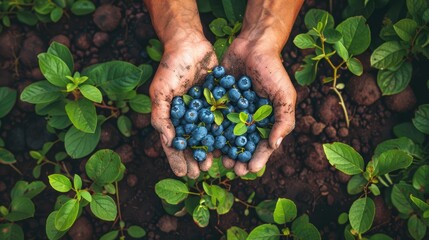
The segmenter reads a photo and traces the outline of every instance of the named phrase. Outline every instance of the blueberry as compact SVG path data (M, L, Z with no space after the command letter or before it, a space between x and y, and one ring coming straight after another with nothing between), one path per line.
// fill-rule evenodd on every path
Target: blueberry
M184 119L184 118L183 116L180 120L180 125L185 125L189 123ZM186 112L185 111L185 113L186 113Z
M171 118L174 119L180 119L185 113L185 106L183 105L175 105L171 108L170 112Z
M172 101L172 105L179 105L177 104L183 105L185 104L183 98L181 96L178 96L174 97Z
M187 124L185 124L184 127L185 133L189 135L190 134L195 130L197 126L195 124L189 123Z
M234 135L233 130L235 126L236 125L230 125L224 132L224 134L223 134L230 143L231 141L231 143L235 141L236 136Z
M222 149L226 144L227 139L222 135L221 135L219 137L218 135L215 139L214 146L216 149Z
M228 154L230 147L226 144L221 148L221 152L224 154Z
M204 109L206 108L202 109L198 112L198 116L199 120L209 125L210 126L214 121L214 114L208 109Z
M213 145L209 146L207 146L207 152L213 152L215 149Z
M180 125L175 128L176 136L177 137L182 137L185 133L184 127Z
M201 144L208 147L209 146L213 146L214 142L215 142L215 140L213 136L214 135L208 134L201 140Z
M214 123L215 124L212 124L210 129L211 133L215 136L218 136L222 134L224 127L222 125L218 125Z
M225 88L224 88L220 86L216 86L216 88L215 86L212 92L213 96L216 100L217 100L224 96L226 93L226 92Z
M201 162L205 160L206 158L206 152L204 150L200 149L196 149L195 151L194 149L193 155L194 159L199 162Z
M270 123L274 124L275 122L275 117L273 113L270 118Z
M187 146L187 142L185 138L181 137L175 137L173 140L173 147L177 149L178 150L184 150Z
M249 105L249 103L247 99L245 98L240 98L237 103L237 107L241 109L247 109Z
M200 141L196 140L196 139L191 137L191 139L190 137L187 141L187 145L191 147L200 145Z
M240 136L236 137L235 141L235 145L238 147L243 147L245 146L247 142L247 138L244 136Z
M228 91L228 96L229 100L233 102L237 102L240 99L241 95L240 91L238 89L234 88L233 88Z
M201 86L204 88L206 88L210 90L211 91L214 87L215 85L214 78L213 74L210 74L206 76L204 84Z
M251 87L251 82L250 78L246 76L242 76L238 81L237 85L240 90L245 91L250 89Z
M233 147L230 147L227 154L229 158L233 159L234 160L236 159L238 155L238 151L237 147L231 146Z
M256 107L254 103L249 103L249 104L248 108L247 108L250 113L255 113L256 109Z
M256 106L258 108L264 105L271 105L271 102L266 98L260 98L257 103Z
M252 124L247 127L247 132L248 134L252 133L256 131L256 125L254 124Z
M217 66L213 69L212 73L213 72L214 77L218 78L222 77L225 73L225 70L223 66Z
M203 104L202 100L198 99L194 99L192 100L191 100L188 107L191 109L193 109L197 111L199 111L203 106Z
M255 101L257 97L256 93L254 91L250 90L247 90L243 92L243 95L249 102L250 103L256 102Z
M171 119L173 126L175 126L176 127L180 125L180 119L171 118L173 119Z
M256 148L256 144L252 141L248 141L245 146L245 150L250 151L248 152L252 153L254 152Z
M192 131L192 137L198 141L201 141L207 134L208 133L206 128L202 126L199 126L195 128L196 129Z
M222 77L219 83L223 88L228 89L232 87L235 83L235 78L231 75L225 75L227 76Z
M270 122L269 118L265 118L260 121L255 124L259 127L264 127L268 126L269 122Z
M195 123L197 121L198 117L198 112L196 110L192 109L188 109L185 113L184 118L187 121L185 122L191 123Z
M203 91L201 87L199 86L195 86L190 89L189 89L188 93L192 98L197 99L201 98L202 94L203 96Z
M221 126L222 124L223 129L224 129L228 128L231 124L232 122L225 118L222 123Z
M235 109L233 105L229 103L227 103L226 106L227 108L221 110L222 114L225 116L232 112L235 112Z
M241 162L245 163L249 162L252 156L252 155L249 151L245 151L239 154L238 155L238 160Z
M252 132L254 133L250 133L248 136L248 141L251 141L257 145L259 143L260 139L260 137L258 133L256 132Z

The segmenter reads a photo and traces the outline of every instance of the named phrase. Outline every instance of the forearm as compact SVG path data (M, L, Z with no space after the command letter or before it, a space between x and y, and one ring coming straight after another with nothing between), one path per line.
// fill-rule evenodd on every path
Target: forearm
M272 46L276 51L280 51L286 43L296 18L303 3L303 0L285 0L281 1L261 0L249 0L246 10L241 33L239 37L248 40L249 42L256 43L261 41Z
M199 17L197 5L195 0L185 0L181 1L175 0L164 1L156 0L143 0L150 14L153 26L160 40L165 44L172 43L186 39L188 41L192 41L199 42L204 35L203 34L201 22Z

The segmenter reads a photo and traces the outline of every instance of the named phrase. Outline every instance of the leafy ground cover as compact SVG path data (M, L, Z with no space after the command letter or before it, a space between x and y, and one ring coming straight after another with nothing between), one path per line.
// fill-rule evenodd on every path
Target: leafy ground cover
M429 123L427 71L428 7L425 1L414 0L394 1L348 1L330 6L328 1L306 1L296 22L290 39L282 53L284 65L292 77L298 93L295 130L284 141L261 172L238 178L233 172L222 167L220 159L215 159L213 168L196 180L174 177L164 157L158 135L150 126L150 103L146 97L151 77L162 55L162 46L156 38L149 17L141 1L95 1L94 6L83 0L71 1L53 1L47 6L31 0L39 7L5 8L14 12L3 18L0 39L0 239L116 239L120 237L154 239L253 239L262 236L266 239L290 238L307 239L425 239L428 220L428 168L427 139ZM237 1L232 5L227 1L219 8L210 1L199 1L205 34L214 44L219 58L240 31L244 1ZM103 77L112 73L124 82L106 85ZM93 74L102 82L91 81Z

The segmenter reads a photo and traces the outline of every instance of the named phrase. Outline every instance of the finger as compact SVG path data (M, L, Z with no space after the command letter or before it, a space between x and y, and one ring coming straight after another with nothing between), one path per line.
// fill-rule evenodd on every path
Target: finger
M268 142L267 140L264 140L260 141L255 151L251 160L248 165L248 167L249 171L255 173L261 170L266 164L270 156L274 150L274 149L270 147Z
M163 92L164 88L157 86L159 84L152 84L150 88L150 94L152 102L151 125L160 133L161 141L167 146L171 146L171 142L175 135L174 127L170 119L170 103L173 96L164 96Z
M235 163L234 170L237 176L243 176L247 174L249 172L248 165L247 163L243 163L238 161L238 162Z
M198 162L194 159L192 155L192 151L188 149L187 148L184 152L186 164L187 166L187 176L192 179L197 179L200 173Z
M217 149L212 152L214 153L212 153L214 158L217 158L222 156L222 152L218 149Z
M170 166L174 174L179 177L185 176L187 173L187 163L184 157L183 151L179 151L173 148L169 147L167 147L161 140L162 145Z
M222 162L225 168L227 169L231 169L233 168L235 164L235 160L232 159L226 156L223 156L222 158Z
M213 159L213 154L211 153L207 153L206 160L203 161L199 163L200 170L203 171L208 171L212 165Z
M273 100L274 108L274 114L275 122L270 132L269 141L271 148L277 149L280 145L285 136L289 134L295 127L295 110L296 94L295 90L290 91L290 93L285 92L281 91L278 92Z

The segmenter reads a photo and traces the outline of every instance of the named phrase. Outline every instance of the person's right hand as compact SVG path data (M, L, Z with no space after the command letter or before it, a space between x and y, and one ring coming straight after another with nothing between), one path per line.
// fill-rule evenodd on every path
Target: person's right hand
M203 81L209 70L213 69L217 64L217 59L213 50L213 46L206 40L204 36L197 33L190 33L190 37L183 39L169 39L169 41L164 43L164 52L157 71L150 86L150 94L152 102L152 108L151 121L154 128L159 132L163 148L171 168L176 176L182 176L186 175L191 178L197 178L201 170L206 171L211 167L212 159L212 155L207 153L207 159L199 165L193 158L191 150L179 151L172 147L172 141L175 136L175 129L170 119L170 105L173 97L185 95L190 88L198 83Z

